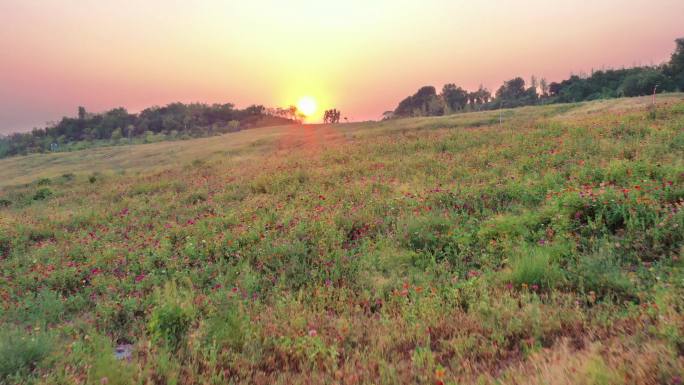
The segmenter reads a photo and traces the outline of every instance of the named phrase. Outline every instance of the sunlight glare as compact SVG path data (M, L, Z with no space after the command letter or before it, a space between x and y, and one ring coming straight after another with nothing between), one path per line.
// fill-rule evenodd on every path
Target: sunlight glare
M309 117L315 113L317 109L316 101L310 96L305 96L300 99L297 105L298 110L304 114L305 116Z

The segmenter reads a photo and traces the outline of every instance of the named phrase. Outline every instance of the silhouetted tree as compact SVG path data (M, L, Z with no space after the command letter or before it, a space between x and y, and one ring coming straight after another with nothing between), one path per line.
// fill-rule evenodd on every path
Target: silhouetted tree
M442 115L444 112L444 103L437 95L435 88L432 86L424 86L417 91L414 95L408 97L400 102L394 112L395 116L399 116L403 117L408 116L425 116Z
M339 123L341 113L339 110L335 109L329 109L324 112L324 122L333 124L335 123Z
M541 94L540 96L543 98L547 97L549 93L549 86L546 79L542 77L539 82L539 83Z
M672 55L669 63L665 67L665 74L669 76L672 80L674 84L680 91L684 91L684 38L680 38L675 40L676 48Z
M443 86L442 91L442 96L446 104L451 111L459 111L464 109L468 101L468 92L462 88L452 83Z

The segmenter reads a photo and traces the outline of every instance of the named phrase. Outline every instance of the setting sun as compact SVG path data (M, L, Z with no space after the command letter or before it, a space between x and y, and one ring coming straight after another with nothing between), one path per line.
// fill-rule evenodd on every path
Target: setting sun
M298 110L306 116L309 117L315 113L317 109L316 101L312 97L306 96L300 99L297 105Z

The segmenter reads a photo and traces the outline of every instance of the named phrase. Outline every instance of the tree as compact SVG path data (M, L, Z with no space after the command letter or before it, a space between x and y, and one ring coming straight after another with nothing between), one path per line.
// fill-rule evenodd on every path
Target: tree
M535 89L536 91L538 88L538 81L536 76L532 75L530 81L530 87Z
M665 68L666 74L671 77L674 82L676 86L680 91L684 91L684 38L680 38L675 40L676 47L671 57L670 61Z
M119 141L123 136L122 128L118 127L111 133L111 139L115 141Z
M444 103L439 100L435 88L432 86L423 86L415 94L406 98L400 102L394 112L396 116L404 117L411 116L420 116L441 115L444 111Z
M491 92L481 84L476 92L477 98L477 104L482 105L489 103L491 99Z
M339 110L335 109L329 109L324 112L324 123L328 123L332 124L339 123L340 119L341 113Z
M85 107L81 106L79 106L78 109L78 119L80 120L84 120L86 117L86 111Z
M541 93L541 97L545 98L548 96L549 92L549 86L546 79L542 77L539 82L539 85Z
M454 112L459 111L464 109L468 101L468 95L467 91L460 87L459 87L452 83L450 83L443 86L441 95L449 109Z
M672 82L663 73L653 70L648 71L644 71L627 76L621 85L619 91L620 94L627 97L648 95L653 93L654 91L661 92L674 89Z
M520 77L519 77L503 82L505 83L496 91L496 97L499 99L513 101L522 98L525 93L525 81Z

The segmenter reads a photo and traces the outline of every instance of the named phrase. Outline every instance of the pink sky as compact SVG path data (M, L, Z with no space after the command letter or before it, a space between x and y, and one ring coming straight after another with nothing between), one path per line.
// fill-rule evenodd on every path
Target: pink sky
M684 0L580 0L426 1L381 0L369 1L213 1L189 2L158 0L137 1L53 0L0 0L0 132L25 130L76 112L79 104L94 112L122 106L134 111L175 101L190 102L232 102L241 107L255 103L273 107L294 104L301 96L310 95L318 101L319 109L335 106L352 120L375 119L424 84L440 87L449 81L473 90L481 83L493 90L510 77L545 77L550 81L565 79L570 73L589 72L594 69L661 63L667 60L674 47L673 39L684 36Z

